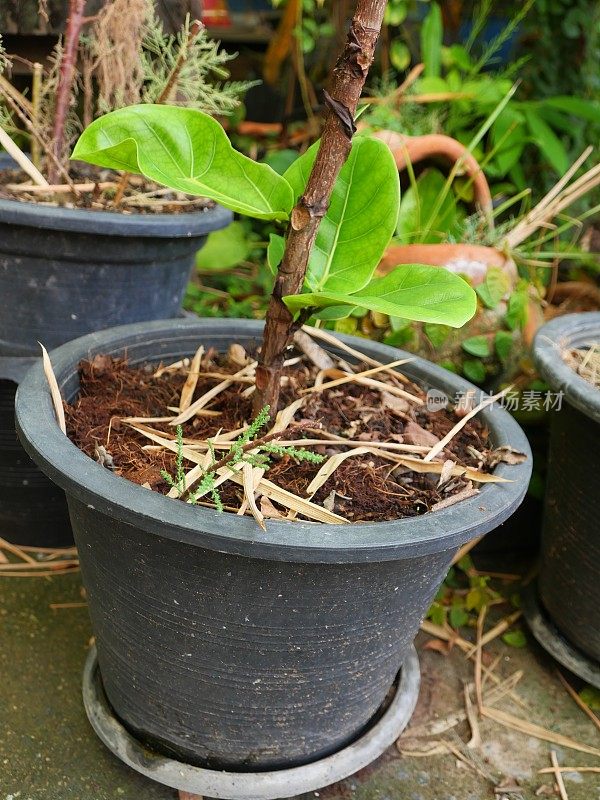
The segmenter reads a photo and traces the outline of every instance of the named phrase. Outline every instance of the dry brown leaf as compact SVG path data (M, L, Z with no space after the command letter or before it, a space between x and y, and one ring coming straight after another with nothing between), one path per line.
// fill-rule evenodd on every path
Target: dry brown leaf
M315 384L300 391L304 394L318 392L351 382L363 383L365 378L374 374L391 369L411 361L415 359L410 358L408 359L400 359L389 364L385 365L376 366L358 373L344 374L328 382L317 385L315 380ZM396 387L379 384L393 394ZM320 371L326 375L331 372L331 368L325 368ZM412 398L414 397L405 391L404 395ZM413 398L417 401L422 402L419 398Z
M363 447L362 447L342 453L337 454L329 458L321 467L309 485L306 490L307 494L311 496L315 494L321 486L323 486L335 471L347 458L368 453L370 449Z
M255 483L255 468L250 463L244 462L242 466L242 472L243 486L245 499L252 514L260 527L266 532L266 527L263 514L257 505L255 495L256 485L260 480L264 471L262 470L256 470L258 479Z
M326 330L314 328L304 325L301 329L313 337L332 345L338 350L342 350L358 359L362 362L375 366L383 366L380 362L353 348ZM394 378L398 378L406 383L415 386L410 379L401 373L394 369L390 369L388 365L386 369Z
M550 742L557 745L590 754L600 758L600 749L579 742L575 740L527 721L501 710L492 708L484 705L481 710L482 715L512 729L541 740Z
M326 370L334 367L334 362L328 353L319 345L303 330L297 330L294 335L294 343L310 360L319 370Z
M157 369L153 374L153 378L157 378L161 377L164 373L176 371L185 367L189 364L189 358L184 358L168 365L162 366Z
M437 484L438 488L442 486L448 482L452 476L452 472L455 466L455 462L449 459L444 462L441 472L439 480Z
M444 467L443 462L427 462L423 459L402 455L395 455L388 453L388 457L418 473L441 474ZM452 477L463 477L469 480L480 483L494 483L511 482L510 480L488 473L481 472L469 467L464 467L457 464L452 471Z
M444 499L436 503L431 507L431 511L438 511L453 505L480 493L480 490L474 487L470 481L467 486L459 492Z
M487 463L491 469L501 462L511 465L517 465L523 463L527 460L526 454L518 451L507 445L505 445L495 449L488 454Z
M522 615L522 610L517 610L509 615L498 623L481 637L481 647L485 646L509 629ZM474 646L464 654L465 656L470 658L476 651L476 646Z
M569 800L562 775L559 769L559 766L555 750L551 750L550 756L556 780L558 787L561 800Z
M221 382L209 390L188 407L185 411L176 416L169 424L175 426L183 423L195 416L196 412L205 406L223 391L231 386L235 378L248 376L255 369L257 362L253 361L234 374L230 379Z
M404 419L410 408L410 404L405 399L394 395L387 391L381 391L382 406L393 414Z
M429 639L422 648L424 650L430 650L439 653L445 657L449 655L453 648L453 642L449 641L445 641L440 639Z
M325 508L329 511L333 512L335 508L336 491L332 490L328 496L324 500L322 504L324 508Z
M61 394L47 350L41 343L39 343L42 350L43 364L44 371L48 384L55 412L57 418L57 422L62 433L66 435L66 426L63 403Z
M260 499L260 509L262 513L265 518L278 519L286 519L285 515L278 510L267 496L263 495Z
M204 346L200 344L192 360L187 378L182 388L179 405L179 411L183 412L187 410L191 404L194 392L198 383L201 361L204 354Z
M417 445L430 448L437 444L440 440L436 435L429 431L428 431L412 420L410 420L404 425L403 434L404 441L410 444Z
M248 362L248 356L243 346L238 343L231 343L228 349L227 355L228 359L231 363L241 367L245 366Z

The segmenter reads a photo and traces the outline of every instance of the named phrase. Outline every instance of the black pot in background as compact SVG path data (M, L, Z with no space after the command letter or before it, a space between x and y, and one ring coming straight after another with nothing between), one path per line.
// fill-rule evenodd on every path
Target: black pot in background
M39 341L50 349L84 334L122 324L178 316L195 257L210 232L224 227L232 220L231 212L217 206L204 211L172 215L128 214L51 207L0 199L0 377L4 406L10 400L11 384L26 358L39 357ZM18 544L57 546L73 544L63 495L35 467L16 442L13 423L4 416L0 424L0 536Z
M225 227L232 219L232 213L218 206L203 211L177 214L130 214L49 207L0 199L0 356L39 356L39 341L50 349L87 333L122 324L173 317L179 314L195 256L210 232Z
M598 485L600 470L600 391L573 371L561 357L565 349L586 347L600 341L600 312L565 315L554 320L539 329L534 341L533 352L535 363L541 375L553 391L563 393L562 409L551 414L551 430L540 572L538 581L539 599L552 622L565 638L588 658L600 663L600 524L598 510Z
M543 509L543 498L529 490L519 509L499 527L484 537L471 551L475 563L479 568L500 571L514 571L515 566L538 554L540 546ZM544 484L549 436L549 420L545 417L533 423L528 423L518 420L528 439L533 455L533 469L537 487Z
M500 464L496 472L512 480L502 484L485 484L478 495L453 506L416 518L373 524L335 525L269 520L263 533L252 519L173 501L118 477L83 454L58 430L42 368L39 364L31 369L17 392L17 424L21 441L42 469L66 491L92 618L104 688L115 712L140 739L183 761L216 768L263 770L305 763L337 750L359 734L382 703L458 546L506 520L522 500L530 474L530 461L514 467ZM122 327L73 341L50 354L63 395L72 400L78 392L78 362L99 353L128 356L130 363L169 362L194 353L200 343L225 351L232 341L252 347L262 334L261 322L222 320L177 320ZM495 442L529 453L528 442L514 419L497 407L481 412ZM453 395L472 387L466 381L417 357L405 369L415 379ZM403 355L391 347L350 337L339 337L374 358L388 363Z

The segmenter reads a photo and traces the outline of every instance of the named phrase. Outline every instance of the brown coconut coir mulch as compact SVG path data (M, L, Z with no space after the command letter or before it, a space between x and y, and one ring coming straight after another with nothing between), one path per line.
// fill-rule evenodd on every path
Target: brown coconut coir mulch
M499 480L490 473L500 460L516 463L524 458L508 448L493 450L486 428L475 415L469 419L469 399L459 407L428 411L425 391L400 373L371 360L357 365L331 357L303 331L296 335L296 348L286 361L279 412L274 426L268 424L258 436L278 431L277 444L292 443L325 457L320 464L299 461L288 455L274 456L267 472L254 468L245 484L240 472L224 468L219 492L226 511L253 513L261 525L263 517L301 519L325 522L365 522L390 520L432 512L477 493L481 483ZM255 355L234 344L226 355L200 347L194 358L167 365L130 366L126 360L101 355L80 365L81 392L73 405L66 405L67 434L78 447L114 473L157 492L178 496L161 473L176 474L177 424L181 424L184 468L195 476L210 457L207 439L211 438L216 460L227 455L231 442L252 419ZM207 494L198 500L199 504L215 507ZM323 339L329 335L309 329Z

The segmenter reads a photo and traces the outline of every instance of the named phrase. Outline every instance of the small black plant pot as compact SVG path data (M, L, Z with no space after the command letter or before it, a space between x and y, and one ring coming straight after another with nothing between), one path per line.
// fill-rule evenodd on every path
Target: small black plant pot
M49 207L0 199L0 391L3 404L14 389L7 381L17 381L21 366L27 358L39 356L39 342L50 349L82 335L116 325L178 316L196 252L201 248L209 232L227 226L233 215L219 206L198 212L173 215L128 214ZM0 424L0 536L18 544L53 546L73 544L63 497L34 466L16 442L12 420L3 419Z
M551 413L550 442L538 593L543 613L549 617L549 621L581 655L582 659L593 662L597 666L600 659L600 525L598 517L598 475L600 471L600 391L572 370L565 362L562 355L565 349L586 347L600 341L600 312L567 315L556 319L539 329L534 341L533 352L536 367L553 392L563 392L561 409ZM547 635L541 643L561 661L561 647L549 648ZM571 658L568 668L576 672Z
M163 753L196 766L247 772L284 768L305 764L339 750L359 736L384 700L457 548L477 535L488 532L512 514L522 500L530 474L530 460L513 468L500 464L496 471L511 482L484 485L479 495L430 515L386 523L335 525L269 520L264 533L252 519L184 504L124 480L96 464L58 430L41 364L28 372L17 393L17 425L21 441L36 463L66 492L94 629L103 684L109 703L131 733ZM63 397L73 400L78 390L78 363L99 353L128 356L130 363L170 362L194 353L200 342L224 352L233 341L250 347L259 341L263 324L252 321L212 320L175 320L116 328L69 343L50 354ZM481 412L496 446L505 444L529 454L528 442L516 422L503 410L496 407ZM417 357L405 368L414 379L452 394L471 388L466 381ZM374 358L389 362L404 355L392 348L352 337L339 337Z

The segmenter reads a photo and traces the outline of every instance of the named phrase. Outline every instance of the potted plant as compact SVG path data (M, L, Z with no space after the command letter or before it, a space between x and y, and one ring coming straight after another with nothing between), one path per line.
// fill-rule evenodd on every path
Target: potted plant
M349 505L343 490L318 502L306 501L347 453L333 461L307 449L310 429L326 435L316 442L350 442L347 435L328 438L328 429L344 423L322 422L337 397L356 396L354 422L383 447L396 447L389 436L379 437L363 404L368 401L355 361L366 360L387 388L370 401L380 407L385 392L403 400L413 391L418 414L426 414L426 387L452 395L473 388L467 382L418 358L404 366L409 376L393 373L400 352L347 337L331 337L325 351L302 343L313 366L286 361L290 343L308 316L348 313L353 307L386 308L392 313L459 326L475 312L475 292L458 275L418 264L373 281L372 275L394 229L399 201L398 172L387 146L366 136L353 139L355 110L373 55L385 8L385 0L358 0L347 41L330 81L323 138L280 176L233 150L219 124L201 112L161 106L125 108L94 122L80 138L73 156L99 164L115 163L186 191L203 193L243 214L288 222L286 236L272 239L269 258L277 273L266 322L220 320L155 322L112 329L68 343L50 354L58 387L68 402L71 435L88 448L87 408L100 407L99 396L85 381L107 380L108 419L116 415L123 426L110 436L125 436L137 417L122 419L112 387L115 368L137 384L126 396L150 398L159 386L170 386L156 408L173 408L172 379L182 391L176 415L167 416L163 433L142 427L139 453L173 455L159 475L147 473L142 488L94 462L60 432L41 368L35 365L17 391L17 426L28 453L67 493L95 631L103 690L92 691L92 669L85 674L88 715L106 743L129 764L177 788L225 797L274 797L317 788L353 771L375 756L391 742L407 719L400 714L384 737L365 731L406 659L416 630L459 545L503 522L521 502L530 470L527 443L515 422L488 397L480 408L497 466L486 473L478 460L462 463L438 457L473 415L445 417L448 433L428 446L396 442L405 451L398 465L409 464L408 486L420 473L439 476L422 484L425 494L456 475L452 498L427 515L428 504L409 500L406 519L354 515L360 500L383 502L388 493L345 482L355 498ZM361 756L334 773L329 758L356 738ZM302 463L320 473L311 488L285 490L299 477ZM239 431L219 432L223 413L243 422ZM514 467L499 463L507 447L524 452ZM215 435L192 436L208 412ZM354 454L372 471L380 462L367 449ZM415 423L417 412L396 404L397 419ZM225 485L242 488L238 515ZM220 383L198 396L198 381L211 376ZM358 382L333 397L325 380L333 374L335 387ZM157 138L168 146L167 159L148 144ZM148 762L146 744L168 756ZM173 500L149 489L162 481ZM243 365L222 382L222 369ZM193 356L191 365L181 374L181 358ZM304 398L323 391L323 399L310 404ZM277 480L270 459L288 476ZM261 340L257 361L247 360ZM110 706L99 705L104 690ZM270 501L259 509L257 497Z
M50 348L86 333L123 323L178 316L195 257L210 232L224 227L233 219L230 211L205 200L159 191L156 185L113 171L103 172L74 163L69 167L67 157L80 125L77 109L82 106L84 122L105 111L132 102L176 102L217 114L228 114L238 103L237 97L250 84L222 83L230 57L209 40L202 25L187 20L177 36L165 34L150 0L118 0L103 7L92 22L84 18L84 0L71 0L64 42L58 45L47 71L33 63L33 91L29 99L0 75L0 142L14 160L0 168L0 296L4 299L0 313L0 374L3 395L10 399L24 363L13 360L36 357L42 340ZM0 534L16 542L42 545L68 544L72 541L63 502L19 449L11 422L5 423L0 451L4 481L0 493L7 496L0 517ZM57 514L46 515L49 492ZM26 139L30 157L16 145Z
M598 531L594 496L600 435L600 312L590 312L558 317L539 329L534 342L533 355L541 376L562 401L560 409L551 415L549 456L541 560L536 590L530 594L525 614L536 638L561 663L600 689L600 628L597 611L600 600L599 586Z

